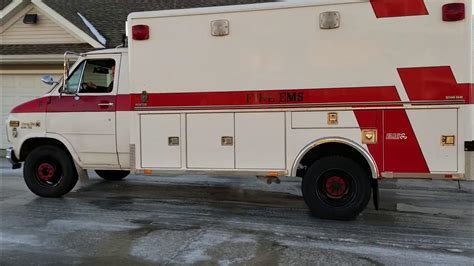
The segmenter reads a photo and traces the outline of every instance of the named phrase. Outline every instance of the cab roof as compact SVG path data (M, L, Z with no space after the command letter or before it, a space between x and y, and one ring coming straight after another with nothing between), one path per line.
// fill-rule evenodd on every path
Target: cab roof
M126 48L114 48L110 49L104 49L96 50L89 52L81 54L83 55L88 55L105 54L119 54L128 53L128 49Z

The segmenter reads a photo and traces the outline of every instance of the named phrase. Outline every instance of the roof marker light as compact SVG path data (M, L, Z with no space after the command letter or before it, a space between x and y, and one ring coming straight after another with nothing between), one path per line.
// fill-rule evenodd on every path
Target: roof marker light
M148 40L149 38L149 26L147 25L136 25L132 26L132 36L133 40Z
M464 20L465 18L465 4L463 3L449 3L451 4L447 4L443 5L442 10L443 21L449 21L447 22Z

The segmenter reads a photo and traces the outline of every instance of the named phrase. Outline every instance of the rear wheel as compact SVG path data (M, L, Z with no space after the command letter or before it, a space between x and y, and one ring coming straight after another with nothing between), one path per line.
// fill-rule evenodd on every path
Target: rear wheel
M41 146L33 150L26 158L23 171L26 184L30 190L38 196L47 197L59 197L71 191L77 183L78 177L72 160L67 152L55 146L51 146Z
M95 172L102 178L109 181L118 181L123 179L129 175L130 173L130 171L126 171L110 170L96 170Z
M367 205L371 195L371 187L368 173L358 164L352 160L345 157L337 156L328 156L320 159L313 163L304 176L302 184L302 190L304 199L314 216L325 219L346 220L350 220L357 217Z

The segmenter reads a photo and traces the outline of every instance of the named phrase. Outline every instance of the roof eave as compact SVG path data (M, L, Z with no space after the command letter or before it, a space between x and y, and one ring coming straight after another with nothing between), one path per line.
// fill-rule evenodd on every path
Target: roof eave
M66 30L67 30L76 37L88 43L93 47L98 49L101 48L106 48L101 43L83 31L68 20L62 16L53 9L46 4L41 0L31 0L31 2L48 15L49 15L51 19L64 26Z
M31 2L28 0L13 0L10 4L5 7L4 9L0 10L0 26L4 25L8 20L12 18L15 14L21 10Z
M63 62L64 58L64 54L40 54L36 55L1 55L0 58L0 64L54 64Z

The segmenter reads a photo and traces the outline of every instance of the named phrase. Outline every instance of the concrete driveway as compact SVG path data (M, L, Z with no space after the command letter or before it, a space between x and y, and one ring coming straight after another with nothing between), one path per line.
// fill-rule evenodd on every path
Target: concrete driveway
M268 185L254 178L180 177L155 177L131 176L121 182L106 182L93 176L89 183L80 185L71 193L60 199L39 198L30 193L23 182L21 170L11 170L3 160L1 164L0 219L0 265L51 265L66 264L95 265L112 264L116 265L185 264L210 265L337 265L370 265L445 264L472 265L474 260L474 224L472 183L462 183L459 191L457 182L405 181L386 181L381 184L381 210L375 212L372 202L356 221L344 222L321 220L311 217L300 195L299 180L285 180L279 185Z

